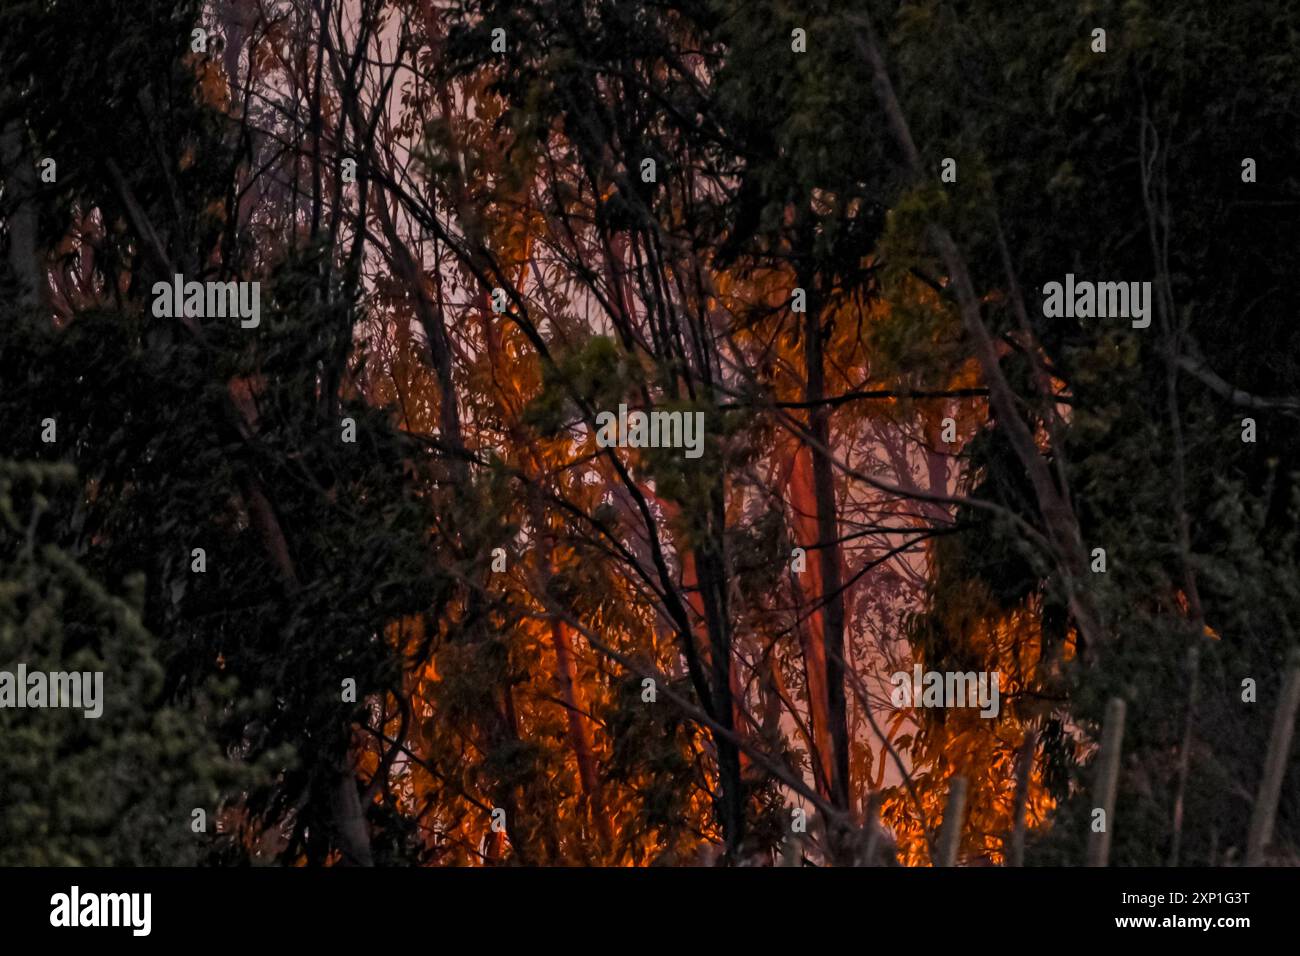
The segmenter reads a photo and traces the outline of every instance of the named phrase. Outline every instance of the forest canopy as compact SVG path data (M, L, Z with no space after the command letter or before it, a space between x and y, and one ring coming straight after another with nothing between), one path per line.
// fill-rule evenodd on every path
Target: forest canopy
M1300 9L1261 0L1158 2L640 0L9 0L0 19L0 671L101 673L104 714L0 704L0 864L73 865L1224 865L1298 862L1300 761L1287 759L1300 691L1300 290L1297 286Z

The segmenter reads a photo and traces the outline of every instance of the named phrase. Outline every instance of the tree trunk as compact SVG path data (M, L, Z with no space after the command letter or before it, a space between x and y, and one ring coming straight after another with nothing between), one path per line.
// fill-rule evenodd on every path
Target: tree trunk
M36 209L34 199L37 187L35 169L27 148L25 131L21 119L15 117L6 124L0 136L0 170L5 186L5 213L9 234L8 262L18 285L17 304L24 309L35 308L39 302L43 278L36 246Z
M825 653L827 708L832 750L829 772L832 803L845 811L850 807L849 745L844 677L845 657L844 644L845 614L837 508L835 496L833 464L825 449L830 448L829 421L830 407L821 404L825 390L820 307L808 284L810 294L804 321L804 346L806 366L805 400L810 403L809 429L816 444L810 448L816 513L818 563L821 573L820 601L823 605L823 642Z
M815 784L822 795L832 797L831 766L833 762L831 719L827 679L828 672L825 639L824 611L820 605L823 589L821 565L812 549L819 539L812 463L809 450L805 444L795 448L789 487L789 496L793 525L797 535L797 544L810 552L806 570L791 577L796 612L802 619L797 628L803 658L809 713L814 749L811 755Z

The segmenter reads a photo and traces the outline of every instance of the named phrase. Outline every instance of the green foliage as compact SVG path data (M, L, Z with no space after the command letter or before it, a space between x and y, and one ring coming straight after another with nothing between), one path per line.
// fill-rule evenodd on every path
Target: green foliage
M1262 690L1259 705L1241 703L1242 677L1274 689L1287 651L1296 643L1295 584L1300 567L1293 502L1300 482L1300 448L1293 420L1277 413L1238 410L1185 374L1169 389L1169 354L1198 346L1221 376L1254 395L1294 394L1300 370L1290 249L1295 247L1297 180L1282 169L1248 186L1240 178L1242 156L1271 156L1294 140L1295 91L1276 80L1281 63L1296 63L1293 49L1262 47L1252 25L1271 5L1191 3L1164 10L1145 3L1108 4L1070 17L1034 4L907 4L892 29L904 107L928 165L958 140L992 184L979 205L933 210L957 233L983 291L1005 287L999 225L1022 278L1029 322L1069 396L1063 471L1081 521L1085 549L1105 547L1109 569L1082 582L1102 610L1105 646L1085 648L1066 671L1061 704L1040 718L1053 733L1041 754L1059 809L1033 860L1077 863L1082 857L1091 800L1090 750L1108 697L1122 695L1129 706L1112 861L1131 864L1167 863L1183 730L1191 693L1190 647L1200 655L1181 855L1183 862L1221 862L1241 852L1275 698ZM980 529L978 549L953 543L939 549L929 615L918 619L913 633L927 655L943 621L979 581L1004 609L1040 600L1046 640L1063 640L1063 583L1016 553L1015 532L971 508L961 519ZM1070 271L1084 278L1147 279L1167 273L1175 313L1144 331L1106 322L1042 318L1037 289ZM967 446L973 493L1035 521L1035 507L1022 473L992 430ZM1288 795L1279 814L1278 845L1295 852L1300 816ZM986 305L986 318L997 331L1016 327L1008 299L998 293ZM1033 395L1024 356L1012 351L1003 364L1021 395ZM1194 574L1211 638L1192 623L1186 590ZM1240 441L1240 417L1254 413L1269 437L1251 445ZM1092 26L1107 28L1108 53L1087 50ZM1185 557L1178 533L1180 513L1190 517L1190 550ZM1169 246L1151 242L1152 222L1169 230ZM1277 35L1293 34L1299 24L1287 16ZM911 262L926 268L919 244Z
M234 787L252 784L265 768L235 766L226 759L212 729L218 715L235 705L233 681L212 679L178 693L166 689L165 647L142 622L145 583L137 574L125 578L122 595L110 592L73 555L50 540L51 520L75 493L76 473L68 466L0 461L0 669L13 674L22 663L28 671L102 673L101 715L87 718L84 708L0 709L0 865L175 865L198 862L211 847L217 809ZM209 820L207 835L191 831L191 810L202 807Z
M323 861L337 844L330 799L356 728L368 726L367 695L382 695L397 685L401 664L383 629L389 621L436 606L446 590L429 562L429 507L406 477L421 456L384 413L343 389L354 329L364 315L330 252L311 245L270 262L256 262L242 240L216 232L205 210L225 200L238 141L196 89L196 71L184 58L197 5L102 2L21 19L4 43L31 42L25 53L5 63L10 76L26 77L18 104L37 145L60 157L60 192L40 195L42 221L65 222L67 207L96 208L108 228L90 263L107 294L59 328L16 311L7 281L0 281L5 336L0 355L0 422L19 456L73 466L79 484L42 518L46 545L70 556L111 594L138 579L130 632L97 651L111 670L110 688L135 702L130 714L102 722L122 732L97 772L79 763L90 787L105 774L121 777L141 734L159 732L156 748L142 750L140 787L165 770L159 809L143 804L162 857L177 857L189 816L176 817L174 788L188 775L211 811L215 792L200 767L205 739L260 773L242 792L221 855L229 862L255 849L252 833L285 825L284 858ZM164 253L191 279L206 256L220 257L225 275L261 283L261 324L254 336L231 320L207 319L197 336L150 310L152 281L172 278L133 232L142 216L154 225ZM120 845L105 843L102 859L143 859L141 822ZM107 21L123 39L106 64L97 51ZM58 421L59 442L40 444L38 422L48 416ZM41 596L75 620L69 601L43 582ZM69 88L107 90L110 103L67 93ZM339 688L347 677L357 682L357 703L344 702ZM356 421L356 443L340 440L345 416ZM207 571L191 571L192 549L205 549ZM124 188L96 157L108 155L122 173ZM50 661L61 653L51 631L41 652ZM86 848L57 849L71 860Z

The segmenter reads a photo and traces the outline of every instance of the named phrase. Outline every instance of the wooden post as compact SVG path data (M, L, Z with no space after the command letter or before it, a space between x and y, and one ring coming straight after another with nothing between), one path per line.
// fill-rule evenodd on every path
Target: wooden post
M1291 653L1270 737L1263 774L1250 821L1246 860L1246 866L1262 866L1265 852L1272 840L1275 818L1300 700L1300 650Z
M1104 867L1108 865L1111 836L1114 825L1114 812L1126 710L1125 702L1119 698L1112 698L1107 703L1100 750L1097 760L1097 772L1093 794L1093 811L1100 808L1104 813L1104 825L1100 833L1092 829L1092 813L1089 816L1090 833L1087 854L1087 865L1091 867Z
M1017 759L1013 827L1008 854L1007 865L1021 868L1024 864L1024 845L1027 825L1026 814L1028 796L1033 764L1037 743L1037 731L1029 730L1021 747Z
M879 848L880 838L883 828L880 822L880 809L882 801L880 791L875 791L869 796L867 808L865 825L867 832L867 837L861 860L858 865L869 866L876 866L875 859Z
M1180 747L1172 826L1172 833L1169 866L1178 867L1180 860L1186 788L1189 777L1199 679L1200 634L1190 646L1188 658L1189 687L1187 708L1185 712L1183 737Z
M939 837L937 850L938 858L935 866L944 867L955 867L959 848L967 785L964 777L956 776L951 779L947 803Z

